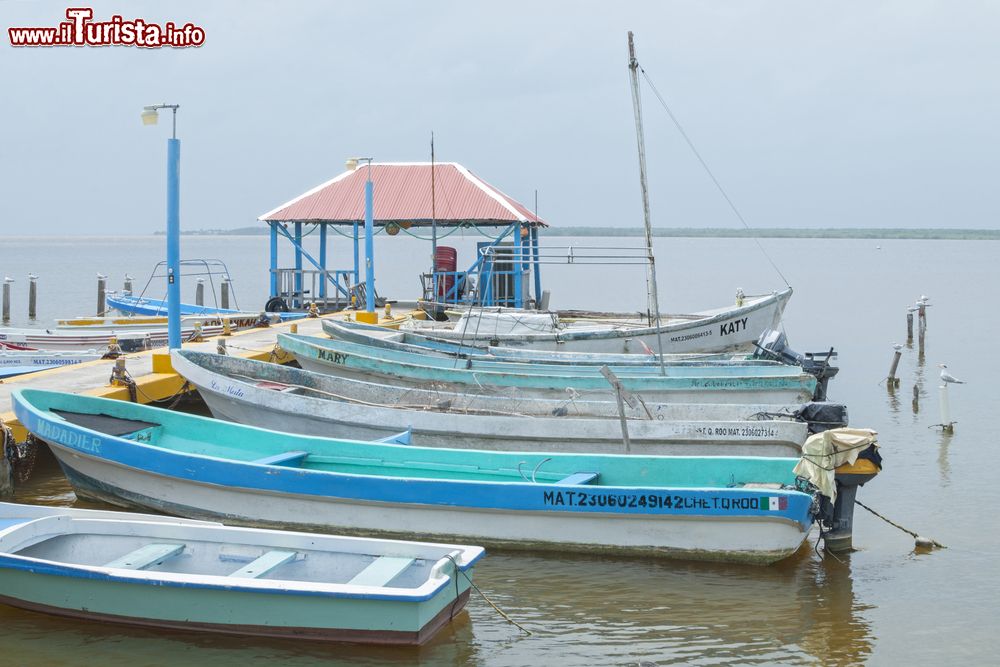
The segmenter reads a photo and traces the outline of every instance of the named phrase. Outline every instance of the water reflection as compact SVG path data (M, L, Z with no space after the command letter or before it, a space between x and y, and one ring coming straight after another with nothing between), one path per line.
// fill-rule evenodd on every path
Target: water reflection
M949 486L951 479L951 467L949 459L949 449L954 433L940 428L939 439L939 444L937 461L941 477L942 486Z
M477 570L478 585L507 613L534 633L525 636L478 598L472 598L467 611L428 645L420 648L384 648L228 637L105 625L51 617L0 606L0 623L5 629L5 649L23 657L22 665L66 664L85 652L91 665L134 667L139 656L144 664L174 665L209 664L220 667L271 662L284 665L503 664L737 664L765 664L801 661L837 665L860 664L873 652L874 633L865 613L870 607L855 600L850 559L821 559L807 545L794 556L770 568L558 555L534 556L513 552L492 553ZM19 502L70 504L74 497L53 459L41 455L35 475L17 491Z

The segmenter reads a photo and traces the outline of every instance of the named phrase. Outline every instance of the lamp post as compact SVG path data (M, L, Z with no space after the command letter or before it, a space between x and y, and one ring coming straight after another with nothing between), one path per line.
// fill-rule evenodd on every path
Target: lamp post
M377 323L377 316L375 312L375 291L373 245L373 183L371 179L371 165L373 158L369 157L356 157L347 159L346 165L349 170L353 171L361 161L367 161L367 170L365 188L365 241L366 297L365 312L358 315L365 315L357 319L370 323Z
M168 283L167 298L168 344L169 349L177 349L181 347L180 315L179 224L179 175L180 143L176 136L176 115L179 105L157 104L144 107L141 116L144 125L157 125L159 109L172 109L172 136L167 141L167 276Z

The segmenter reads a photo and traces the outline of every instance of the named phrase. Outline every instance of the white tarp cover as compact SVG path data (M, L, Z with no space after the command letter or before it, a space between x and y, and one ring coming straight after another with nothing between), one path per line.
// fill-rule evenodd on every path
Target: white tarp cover
M803 457L793 470L796 475L806 479L818 488L819 492L830 499L832 504L836 499L835 468L845 464L852 464L857 460L858 454L871 445L876 445L877 433L872 429L839 428L825 431L810 436L802 446Z
M517 334L552 333L558 329L558 319L554 313L498 312L482 311L469 311L463 315L455 327L455 332L473 335L480 337L497 334Z

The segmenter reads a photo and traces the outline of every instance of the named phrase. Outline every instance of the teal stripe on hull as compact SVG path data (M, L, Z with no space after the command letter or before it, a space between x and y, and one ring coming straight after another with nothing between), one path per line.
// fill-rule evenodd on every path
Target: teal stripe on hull
M547 370L546 374L521 374L510 371L447 369L418 364L391 361L315 345L309 337L296 335L278 334L279 345L305 364L325 369L351 369L357 372L404 378L413 381L503 387L564 392L567 386L577 390L610 391L610 384L599 374L564 375L559 371ZM676 377L649 375L638 376L626 374L620 378L626 389L642 393L652 393L668 391L751 392L776 391L799 392L798 400L809 400L815 391L816 383L815 377L797 372L794 376L780 375L764 375L753 377L726 376Z
M0 572L0 595L16 606L42 607L51 612L83 617L104 615L117 617L124 622L158 625L219 626L211 629L225 631L225 625L237 634L268 634L275 636L309 633L319 639L327 633L330 639L341 639L352 634L362 641L365 633L395 633L417 635L441 612L453 604L455 591L453 586L428 601L418 603L394 601L343 599L147 585L78 578L2 568ZM469 588L468 580L459 576L459 589L464 592ZM413 643L400 636L401 643Z

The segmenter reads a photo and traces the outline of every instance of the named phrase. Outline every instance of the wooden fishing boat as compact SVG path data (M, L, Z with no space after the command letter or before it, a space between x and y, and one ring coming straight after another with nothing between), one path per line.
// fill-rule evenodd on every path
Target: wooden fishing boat
M227 521L284 528L303 527L399 535L450 536L523 548L633 553L655 556L766 563L784 558L799 549L812 523L813 494L798 490L792 469L798 459L751 457L666 457L494 452L414 447L290 435L125 402L23 388L11 394L18 419L32 435L47 442L79 495L196 518L225 517Z
M539 314L535 311L503 311L496 309L470 309L458 323L414 320L404 325L418 332L449 340L541 350L613 353L638 353L654 351L668 353L715 352L748 349L765 330L778 328L784 308L792 293L791 287L769 295L745 298L742 305L714 309L686 315L663 315L659 329L639 319L608 321L578 317L565 322L555 313L542 313L526 327L525 320Z
M166 300L135 296L130 293L112 293L107 294L106 300L107 306L128 315L139 316L134 318L107 318L118 321L143 320L147 323L155 323L166 326L167 304ZM207 318L221 324L221 317L228 317L233 322L242 322L249 318L251 323L259 320L259 313L209 306L201 306L194 304L181 303L179 308L181 316ZM280 321L296 320L306 317L308 313L296 313L283 312L266 314L275 317ZM73 320L60 320L60 324L71 326L77 323L84 324L94 318L77 318Z
M484 553L481 547L418 543L254 529L165 517L0 503L0 602L34 611L85 619L162 628L290 638L395 644L421 644L428 640L460 611L468 598L473 566Z
M0 370L13 367L24 367L36 371L59 366L72 365L101 358L105 350L64 351L12 350L0 351Z
M325 319L321 322L324 333L336 340L387 349L448 358L457 358L487 361L505 361L522 363L582 366L631 366L658 368L660 357L652 352L634 353L601 353L550 351L483 345L445 340L408 330L390 330L380 326L336 319ZM750 358L745 354L724 353L663 354L663 363L668 366L763 365L778 365L772 361L761 362Z
M793 417L752 419L764 413L773 414L784 406L723 406L731 419L711 419L705 405L653 405L633 410L634 417L626 422L630 443L626 452L616 405L612 402L523 400L511 403L496 396L476 396L375 384L240 358L182 350L172 352L172 368L195 386L215 417L264 428L310 435L370 440L409 429L413 444L421 446L509 451L513 450L591 453L628 453L650 455L727 456L798 456L809 431L808 424Z
M612 387L595 367L561 366L557 369L541 365L443 359L306 336L278 333L278 344L308 370L364 379L375 377L388 378L413 386L420 386L430 382L441 382L454 387L489 386L516 388L526 396L565 397L568 389L580 392L598 392L607 396ZM815 378L792 366L777 365L764 367L686 367L682 369L668 368L664 377L658 371L631 367L617 367L613 369L627 390L637 392L647 400L725 403L799 403L811 401L817 385Z
M116 337L119 346L126 352L148 349L156 345L155 341L166 343L166 330L164 329L161 341L148 331L111 331L99 330L95 331L56 329L32 329L0 328L0 349L34 351L74 351L103 350L107 348L111 337Z

